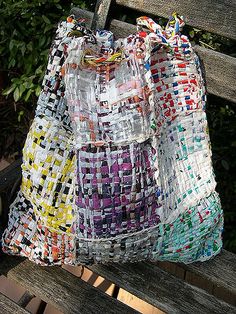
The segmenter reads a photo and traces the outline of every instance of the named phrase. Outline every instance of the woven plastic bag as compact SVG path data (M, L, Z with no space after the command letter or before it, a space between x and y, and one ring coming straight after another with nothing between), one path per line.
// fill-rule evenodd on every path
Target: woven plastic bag
M111 32L100 30L94 33L85 27L81 21L70 17L59 25L49 56L49 60L34 120L32 124L23 150L22 181L21 189L10 210L8 227L3 236L3 249L5 253L25 256L41 265L68 264L85 264L115 262L133 262L141 260L165 260L189 263L198 260L203 261L219 253L222 243L223 216L218 195L215 191L215 181L211 161L211 153L205 111L205 90L198 59L186 37L180 34L182 19L174 15L164 30L147 17L142 17L137 20L139 27L147 26L151 32L137 30L136 34L115 41Z

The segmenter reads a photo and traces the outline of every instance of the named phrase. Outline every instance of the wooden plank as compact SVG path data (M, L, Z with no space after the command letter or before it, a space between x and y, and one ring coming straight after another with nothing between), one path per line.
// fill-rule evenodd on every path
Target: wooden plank
M234 39L236 39L236 1L234 0L190 0L186 1L178 0L168 0L170 1L162 0L116 0L117 4L150 14L167 18L171 15L173 11L174 11L181 15L185 18L186 24L220 35Z
M190 283L196 285L204 284L204 282L210 283L213 285L213 289L212 293L216 296L223 299L228 302L236 305L236 255L230 252L223 250L221 254L210 260L203 263L195 263L187 265L179 264L186 272L186 280Z
M236 102L236 74L235 76L236 70L236 58L231 57L215 51L198 46L193 47L201 59L206 75L206 81L207 91L212 94L222 97L231 101Z
M110 8L111 0L97 0L96 4L95 11L92 22L91 28L95 30L98 29L104 29L106 25L108 16L108 13Z
M116 37L125 37L129 35L129 34L133 34L137 32L137 29L135 25L118 20L114 19L111 22L110 26L110 30L114 33Z
M58 267L41 267L27 260L25 260L18 264L11 260L15 257L5 256L0 263L0 272L6 275L9 279L13 280L33 294L37 296L47 303L51 304L56 308L64 313L77 313L82 314L93 313L98 314L111 313L138 313L138 312L119 301L109 296L85 282L63 269ZM12 268L8 266L14 264Z
M35 295L30 293L31 292L26 291L25 292L21 297L19 301L16 303L20 306L24 308L30 303L33 298L35 298Z
M166 313L162 311L144 301L138 298L132 294L123 289L120 288L118 294L117 299L130 306L134 308L143 314L164 314Z
M236 102L236 88L235 90L236 82L236 58L231 57L227 55L208 49L199 46L195 46L194 49L199 56L202 62L205 74L207 90L210 94L213 94L234 102ZM118 37L125 37L131 33L136 33L136 27L128 23L116 20L112 20L110 30Z
M85 10L83 10L77 7L73 7L71 10L71 14L73 14L77 17L81 17L86 19L86 26L93 29L104 29L106 25L107 21L108 14L110 6L111 0L99 0L101 1L97 1L95 11L95 12L96 13Z
M7 297L0 293L0 313L5 314L13 314L15 313L20 314L24 314L29 313L28 311L22 308L17 304L11 300Z
M165 261L159 261L155 263L159 267L163 270L174 275L176 277L184 280L185 278L186 273L185 269L181 268L181 266L180 266L175 263L173 263Z
M167 313L199 313L203 314L236 313L236 307L219 300L215 297L202 290L187 283L165 272L153 263L145 262L140 263L126 264L116 265L118 264L102 265L95 265L88 268L106 278L112 282L143 300L162 310Z

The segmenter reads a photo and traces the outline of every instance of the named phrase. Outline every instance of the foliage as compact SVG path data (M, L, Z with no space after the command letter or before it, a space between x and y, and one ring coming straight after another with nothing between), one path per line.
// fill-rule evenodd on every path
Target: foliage
M213 164L216 176L217 186L217 190L220 195L222 204L224 211L225 225L224 240L224 244L226 248L236 253L236 231L235 227L236 221L236 197L235 199L236 191L236 175L235 177L236 169L236 141L235 137L236 129L236 108L235 104L230 103L217 97L212 96L208 96L207 116L208 118L213 157Z
M3 95L13 94L15 103L20 100L28 101L32 95L38 96L41 90L40 86L43 78L45 67L47 61L48 51L52 38L53 31L59 20L69 14L70 6L67 1L53 0L42 0L38 1L34 0L23 0L19 1L10 0L3 1L0 7L1 21L0 19L1 31L1 44L0 46L1 62L0 66L2 70L8 71L11 82L10 86L4 91ZM81 1L75 1L74 5L85 7L85 2ZM87 7L93 1L87 1Z
M0 23L0 89L4 88L4 97L0 96L0 126L1 130L0 145L0 155L10 156L17 151L20 153L31 121L33 117L35 105L42 81L47 61L48 52L56 26L59 20L66 17L69 13L71 6L78 6L93 10L96 0L74 0L73 4L64 0L8 0L1 2L0 7L1 18ZM225 214L225 229L224 242L227 249L236 252L236 231L234 227L236 220L235 202L236 186L236 164L235 151L236 143L234 135L236 131L236 109L234 104L213 96L209 96L207 110L213 154L213 163L218 184L217 189L220 194ZM184 32L190 36L192 42L202 45L208 48L223 52L235 57L235 43L230 40L195 28L185 27ZM133 12L128 9L118 8L112 15L127 22L135 23L135 18L139 16L141 12ZM159 23L163 25L167 22L160 17Z
M0 102L0 111L1 119L0 124L2 132L0 140L0 156L12 154L12 149L20 152L25 139L25 133L28 129L32 114L36 101L41 89L41 85L48 58L48 52L56 26L60 19L64 19L69 13L72 6L78 6L89 9L96 3L91 0L88 1L76 0L72 3L66 1L56 0L7 0L0 3L0 35L0 90L4 88L3 94L8 100L1 97Z

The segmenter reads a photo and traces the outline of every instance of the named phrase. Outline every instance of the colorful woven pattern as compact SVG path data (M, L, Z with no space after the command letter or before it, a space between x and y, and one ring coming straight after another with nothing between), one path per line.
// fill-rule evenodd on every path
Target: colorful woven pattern
M137 18L138 30L136 34L115 41L111 32L101 30L93 32L85 27L82 20L71 17L60 23L49 56L49 60L37 106L35 118L28 135L23 152L22 179L21 189L10 209L9 222L2 239L4 253L26 256L40 265L83 264L118 262L133 262L148 259L190 263L194 261L204 261L219 253L222 246L223 214L219 197L215 190L216 185L211 160L211 152L205 111L206 93L198 58L192 49L187 37L180 34L183 24L183 19L174 14L170 19L165 30L148 17ZM148 27L150 32L142 31L143 26Z
M50 225L54 228L65 231L71 227L73 219L72 215L75 189L75 155L71 148L71 135L61 125L57 120L48 120L45 118L36 117L28 134L27 141L23 151L24 157L24 162L22 166L22 172L23 176L21 189L26 198L30 200L36 211L46 225Z
M113 237L120 234L127 233L132 233L155 225L160 221L158 213L158 206L156 198L156 182L153 176L153 172L152 165L150 161L153 153L150 144L146 143L138 144L136 143L125 146L109 146L95 147L87 146L78 151L77 159L78 187L78 194L77 205L79 209L79 228L78 232L82 234L87 238L94 238Z
M150 126L153 111L152 104L148 101L149 91L148 82L146 76L147 71L144 66L145 59L139 56L137 51L144 42L144 38L138 38L135 36L129 36L124 43L116 44L113 49L113 42L108 41L108 45L103 45L103 41L96 40L96 44L92 43L85 37L74 38L67 49L68 56L65 61L65 75L66 97L73 124L76 144L79 149L83 144L91 143L98 145L102 145L106 143L117 143L124 144L131 143L135 141L142 142L150 137L153 132ZM123 53L128 56L128 60L114 61L109 62L103 56L109 57L109 50L113 50L116 54L122 47L124 45ZM83 53L95 54L100 51L99 58L96 59L96 65L92 64L89 55L83 55ZM96 39L102 34L98 31Z

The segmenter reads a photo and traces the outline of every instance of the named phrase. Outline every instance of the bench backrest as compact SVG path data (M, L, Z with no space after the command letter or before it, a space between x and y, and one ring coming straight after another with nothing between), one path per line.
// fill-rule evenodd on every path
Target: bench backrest
M216 3L211 0L194 0L190 1L174 0L164 1L166 0L98 0L95 9L95 13L90 12L76 8L72 8L72 13L86 18L89 26L94 29L99 28L104 28L109 29L118 37L124 37L131 33L136 31L136 26L113 18L114 6L118 5L142 12L140 15L147 14L155 15L166 18L171 15L174 10L180 15L184 16L186 24L228 38L236 40L236 1L232 0L218 0ZM201 46L196 45L194 48L201 60L204 68L208 93L236 102L236 58L230 56Z

